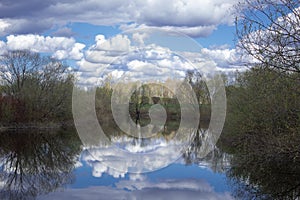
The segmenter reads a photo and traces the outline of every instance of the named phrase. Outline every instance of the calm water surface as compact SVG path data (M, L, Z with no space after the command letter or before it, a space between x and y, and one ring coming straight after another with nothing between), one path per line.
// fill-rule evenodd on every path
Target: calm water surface
M1 133L0 151L1 163L0 185L1 189L1 199L118 199L164 199L168 198L177 199L232 199L226 177L224 173L229 164L227 159L227 155L216 149L204 158L200 158L197 154L200 147L195 143L170 165L161 169L146 173L130 173L130 169L136 165L118 158L123 155L113 155L111 149L117 147L135 153L144 153L168 145L176 145L170 134L142 140L124 135L111 135L112 144L107 144L87 146L82 145L75 131L58 131L24 130L22 131L9 131ZM167 162L173 156L169 153L161 156L160 162ZM109 166L104 160L112 160L113 164ZM113 166L124 166L121 171ZM157 162L158 158L149 161Z
M110 135L111 144L87 145L83 146L75 130L48 131L42 130L23 130L1 132L0 149L0 199L122 199L236 199L238 191L244 193L243 186L248 185L246 181L237 183L232 180L231 171L235 167L231 166L233 156L225 153L213 145L213 150L203 157L204 140L207 145L207 130L198 130L189 135L189 147L183 150L178 158L166 167L146 173L130 173L140 164L132 162L130 157L124 161L123 155L114 154L113 148L119 148L135 154L150 152L169 145L177 148L179 143L172 136L172 131L166 132L152 138L142 139L131 137L118 133ZM161 151L162 154L144 161L144 163L150 162L154 167L162 163L168 163L173 157L172 152ZM245 173L246 168L242 168L241 174ZM270 184L274 183L270 179Z

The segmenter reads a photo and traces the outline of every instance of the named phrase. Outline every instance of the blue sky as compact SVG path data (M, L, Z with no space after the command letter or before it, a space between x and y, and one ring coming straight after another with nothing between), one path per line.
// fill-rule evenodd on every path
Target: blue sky
M156 0L130 0L126 1L120 0L104 1L86 0L50 0L41 2L37 0L31 0L25 1L18 0L14 1L0 1L0 55L10 50L29 49L36 52L50 55L60 60L65 60L75 69L79 69L78 75L81 79L83 84L91 84L97 82L98 78L110 74L120 79L125 69L132 71L130 75L136 79L148 77L156 70L159 77L168 77L171 71L174 75L183 76L186 70L208 66L212 69L222 71L234 71L244 67L234 43L234 17L237 12L233 9L239 0L168 0L163 2ZM157 37L158 32L163 32L170 36ZM187 65L187 60L195 66ZM138 52L134 56L131 52ZM125 53L129 55L121 58ZM180 55L180 60L175 54Z
M94 39L96 35L101 34L108 38L114 36L123 32L118 25L109 26L105 25L94 25L89 23L76 22L72 23L67 23L64 27L59 29L55 28L43 31L40 35L49 36L54 36L71 37L75 38L77 42L83 43L89 46L94 43ZM232 25L219 25L210 35L203 37L192 37L203 47L210 48L223 46L225 45L230 48L234 48L234 41L235 27ZM11 34L3 34L0 38L3 41L7 41L6 37ZM13 33L17 36L18 34Z
M85 43L88 47L94 43L94 39L96 35L101 34L108 38L114 36L123 32L118 25L113 26L93 25L94 24L76 22L78 23L70 23L65 26L65 30L70 30L70 34L66 36L74 37L78 42ZM234 48L235 45L234 42L235 27L232 25L219 25L210 35L203 37L193 37L202 47L210 48L223 46L225 45L230 48ZM44 35L56 35L57 29L52 29L45 32ZM2 37L2 40L5 40L5 37Z

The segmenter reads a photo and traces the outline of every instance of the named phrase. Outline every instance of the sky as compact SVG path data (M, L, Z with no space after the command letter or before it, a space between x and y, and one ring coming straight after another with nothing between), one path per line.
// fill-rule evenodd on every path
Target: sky
M10 50L19 50L26 49L43 54L49 55L60 60L65 60L72 68L76 70L82 84L91 84L99 81L105 76L111 73L113 77L120 78L126 74L134 79L141 79L147 77L162 79L167 77L184 76L186 70L204 68L209 71L213 70L224 71L233 71L244 68L244 63L235 47L234 41L235 37L234 17L235 13L234 7L239 0L168 0L163 2L158 0L116 0L106 1L88 0L84 1L78 0L48 0L44 1L34 0L23 1L19 0L12 1L6 0L0 0L0 55Z

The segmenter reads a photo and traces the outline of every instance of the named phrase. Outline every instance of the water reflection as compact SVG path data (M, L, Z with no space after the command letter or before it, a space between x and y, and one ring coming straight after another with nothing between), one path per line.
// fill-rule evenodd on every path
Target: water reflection
M182 199L197 200L217 199L224 200L233 200L233 199L228 192L220 193L216 192L213 187L203 180L186 179L180 180L168 179L170 180L160 180L159 183L146 180L127 180L118 182L115 187L109 186L99 186L80 189L69 189L63 192L54 193L48 196L44 196L42 199L50 200L54 199L58 200L63 199L65 200L70 199L86 200L84 199L95 200L104 200L108 199L121 200L146 200L161 199L184 200Z
M153 198L152 194L158 194L162 197L176 194L177 199L188 197L192 199L197 196L206 197L213 196L218 198L225 194L216 193L211 185L204 180L190 178L188 179L178 179L171 177L157 181L148 180L146 175L132 174L128 173L133 167L139 167L140 163L136 162L129 157L124 164L124 155L116 153L111 149L117 147L123 151L134 155L139 154L145 158L143 162L150 163L153 167L174 161L184 168L185 164L195 164L206 168L212 167L221 171L227 162L223 162L224 158L217 148L208 158L199 157L203 154L197 152L202 151L200 141L207 137L208 133L203 130L185 130L187 134L184 137L176 138L175 129L173 125L169 127L164 127L162 132L158 133L155 137L147 138L137 138L127 136L115 129L110 136L110 143L86 146L82 146L75 131L50 131L34 130L12 131L1 132L0 151L0 199L34 199L41 195L53 192L53 195L58 195L62 197L69 195L70 189L68 189L63 192L54 192L58 189L67 185L72 185L76 179L76 172L74 175L74 169L87 165L92 168L92 176L100 179L105 174L114 177L118 182L114 187L110 186L91 188L82 188L79 196L84 195L91 195L91 191L95 190L99 194L105 193L128 196L128 199L138 198L142 196L149 199ZM191 148L182 149L182 153L189 156L178 160L176 152L186 141L192 144ZM122 170L117 170L112 167L116 165L122 166ZM151 151L156 151L156 155L151 155ZM85 184L89 184L89 178ZM41 196L42 200L47 196ZM229 200L231 195L227 195ZM221 167L216 167L220 165L224 165ZM125 179L130 176L129 180Z
M158 195L162 198L172 196L176 199L199 197L206 199L210 197L231 199L230 195L218 192L204 179L193 178L194 174L189 178L176 179L173 176L155 181L148 179L148 175L134 174L129 173L132 168L138 168L142 166L140 162L147 163L155 168L174 161L181 167L188 165L200 166L205 168L212 167L214 171L223 172L227 164L225 156L217 148L206 157L202 157L203 141L209 139L209 133L202 129L197 130L185 128L186 135L181 133L181 137L176 137L176 125L171 125L163 128L161 132L151 138L139 138L128 136L110 126L112 132L109 143L98 142L98 145L82 146L74 130L47 131L43 130L22 130L1 132L0 149L0 199L23 199L48 198L48 196L39 196L50 193L49 198L62 199L69 195L77 192L83 199L87 199L89 195L105 195L105 200L114 194L121 198L125 196L128 200L134 198L153 199L153 194ZM57 192L57 188L69 187L73 185L76 180L75 170L87 165L92 169L91 175L99 180L105 176L109 175L117 181L114 186L108 185L100 187L85 187L78 190L67 189L62 192ZM119 152L129 153L133 157L127 157L124 163L124 155ZM182 148L183 143L193 144L188 148ZM178 161L178 149L183 156ZM121 166L121 170L113 167L117 165ZM117 152L113 149L117 148L121 150ZM136 154L141 158L137 160ZM85 184L89 184L90 178ZM155 150L155 154L150 153ZM176 173L180 173L177 168Z
M109 136L110 142L104 144L100 142L96 146L94 140L91 145L86 145L82 154L82 159L92 167L94 176L99 177L104 173L108 173L114 177L124 177L126 173L139 172L147 172L157 170L167 166L176 161L181 157L185 159L185 164L194 164L203 165L204 162L209 160L210 164L208 165L216 171L222 172L229 164L227 156L216 147L212 138L212 134L208 130L202 129L181 128L180 131L184 134L177 134L180 130L174 130L170 127L164 127L162 131L157 133L154 137L140 138L129 136L119 130L114 131L115 134Z
M223 152L214 144L212 144L210 139L211 135L207 130L208 129L198 129L193 136L189 146L183 152L182 156L186 164L199 164L203 165L204 162L208 164L207 166L215 172L223 172L228 168L230 164L229 163L230 155ZM206 153L206 152L210 150L210 149L214 149L208 153ZM204 153L205 152L205 157L204 155L203 157Z
M32 199L41 194L50 192L63 185L69 183L71 183L74 178L72 171L80 152L80 142L75 134L66 132L56 132L36 130L26 130L21 131L11 131L1 132L0 149L0 188L0 199Z
M112 126L110 128L109 143L94 142L99 145L82 146L75 131L53 131L31 130L1 132L0 149L0 199L63 199L77 198L82 199L149 199L161 198L186 199L233 199L231 193L238 199L297 199L300 195L300 179L299 146L290 147L286 149L274 143L274 145L258 145L257 140L246 141L242 147L234 147L230 155L224 152L219 148L213 145L213 151L203 156L206 151L211 149L211 135L206 129L190 130L186 129L184 137L176 138L176 125L171 125L166 127L154 137L146 138L137 138L128 136ZM129 173L132 168L140 167L141 163L137 162L131 157L127 157L124 163L124 155L114 151L115 146L127 154L138 155L144 158L143 162L155 167L174 160L171 166L155 172L143 174L135 174ZM176 152L180 147L182 155L178 160ZM182 148L182 142L188 142L188 148ZM226 184L224 173L230 185L221 190ZM84 171L85 178L81 178L80 171ZM56 189L68 187L59 192ZM295 137L293 141L300 139ZM155 155L150 153L156 151ZM118 164L118 169L114 168Z
M102 178L105 179L108 175L114 178L114 183L99 185L89 185L89 187L71 188L61 192L56 192L46 196L42 196L41 199L97 199L126 199L130 200L135 199L166 199L170 198L175 200L190 199L204 200L209 199L232 200L233 198L228 191L216 191L217 184L213 186L209 179L203 179L208 174L220 184L224 184L224 180L220 175L216 178L213 172L207 167L212 166L222 172L228 162L223 162L226 157L222 155L221 151L216 148L207 158L199 157L203 154L197 154L201 149L201 145L195 146L200 138L195 137L202 131L202 137L206 137L207 132L203 130L198 130L186 135L186 138L180 138L179 140L171 139L162 132L153 138L147 138L141 139L118 134L110 137L112 143L109 145L92 145L89 147L85 147L81 155L81 161L83 166L87 165L92 168L92 176L98 179ZM128 173L129 170L139 164L127 157L128 162L124 162L121 158L125 155L119 154L114 154L112 145L118 145L118 147L130 152L143 154L158 148L162 148L167 145L178 148L181 143L180 139L191 140L194 145L193 148L185 149L182 153L192 155L195 159L188 163L182 158L179 159L169 167L155 172L143 174ZM168 151L161 151L160 154L156 154L156 158L152 158L143 162L151 162L155 166L159 162L166 162L176 154L176 152ZM118 170L112 167L116 165L123 165L123 170ZM106 164L110 159L111 165ZM192 167L186 167L187 164ZM152 178L157 176L159 178Z
M235 197L241 199L299 199L300 195L300 160L299 155L300 145L299 147L300 141L299 137L290 138L291 143L287 146L283 145L282 139L276 141L275 139L270 136L259 137L250 137L248 139L244 137L244 142L242 146L236 147L236 150L233 152L231 160L231 167L227 174L227 175L231 180Z

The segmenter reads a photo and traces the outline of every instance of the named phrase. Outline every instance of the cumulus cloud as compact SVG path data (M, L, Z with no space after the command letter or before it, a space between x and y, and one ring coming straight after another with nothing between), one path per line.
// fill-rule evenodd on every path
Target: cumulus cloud
M122 74L127 69L138 68L132 64L143 64L149 67L142 71L135 71L127 74L138 79L155 73L162 77L168 74L183 77L186 70L196 67L210 66L212 68L227 69L240 66L237 50L233 49L203 49L199 52L194 53L186 52L179 53L190 56L188 58L195 66L181 58L177 58L168 47L161 47L157 45L151 45L145 42L149 37L147 32L136 32L130 37L124 34L109 38L99 35L95 36L95 43L86 52L84 44L78 43L70 36L74 35L71 29L63 26L68 22L85 22L97 25L120 25L121 30L156 28L166 31L177 31L195 37L204 37L210 34L221 24L232 24L231 8L238 0L203 1L169 0L163 7L159 0L133 1L126 2L119 0L101 2L90 0L84 2L77 0L73 1L65 0L53 0L37 4L35 0L29 0L26 4L18 1L14 2L0 3L0 35L7 35L7 42L0 41L0 53L10 50L23 49L30 49L37 52L43 52L52 54L54 58L80 60L78 64L82 71L88 73L81 73L89 82L99 79L99 75L106 73ZM48 37L35 34L9 35L21 33L39 33L57 26L61 28L53 33L54 37Z
M86 66L82 64L86 64L88 62L95 63L108 64L112 64L114 61L116 64L117 60L116 59L124 54L126 54L131 51L131 43L127 36L125 35L116 35L116 36L109 39L106 39L104 35L97 35L95 38L95 44L90 47L85 53L85 63L84 61L80 63L79 62L80 66L84 67Z
M77 0L73 1L65 0L53 0L42 3L35 0L30 0L25 3L17 1L4 3L0 3L0 18L12 26L6 26L0 30L2 34L21 33L30 33L29 30L36 31L33 33L39 33L52 28L56 25L63 25L72 22L84 22L97 25L117 25L133 23L140 25L144 24L145 26L156 27L181 31L191 36L197 37L202 36L206 36L212 32L219 24L233 24L233 19L231 7L236 4L238 0L223 0L217 1L205 0L201 1L195 0L170 0L162 5L160 0L148 0L144 1L140 0L120 1L122 0L104 1L97 1L91 0L83 1Z
M113 56L109 55L111 53L98 51L87 52L85 57L82 61L78 62L81 71L93 71L93 76L100 78L108 74L113 75L112 79L113 78L118 78L113 74L123 75L131 78L132 81L139 80L141 81L160 80L162 81L168 78L183 78L185 73L187 69L193 69L193 66L189 63L180 58L175 54L170 54L166 52L162 52L161 49L152 49L150 50L144 49L137 52L130 52L124 55ZM82 75L86 75L84 72Z
M35 52L44 53L52 53L54 58L61 59L69 59L80 60L83 56L83 50L85 47L85 45L81 43L77 43L74 38L58 37L43 36L39 35L30 34L26 35L10 35L6 37L7 42L0 41L0 49L4 52L8 50L30 50Z
M148 35L145 33L134 33L132 37L134 42L138 43L140 45L144 45L144 41L146 37L147 38Z
M103 35L96 35L95 38L95 44L91 46L88 50L85 51L84 56L81 60L76 63L80 67L80 71L77 74L78 81L80 85L84 85L88 86L90 85L94 85L100 81L101 81L103 77L110 73L116 77L118 77L124 73L124 70L120 69L124 55L127 55L128 51L129 53L133 47L131 46L131 42L127 36L123 35L118 35L114 37L108 39Z
M202 56L215 62L217 67L220 68L226 69L233 68L237 68L235 69L242 67L242 65L241 54L240 56L236 49L234 49L224 48L226 49L220 48L221 49L217 48L213 49L203 48L200 53L202 54Z
M95 36L95 43L86 51L83 59L77 63L82 71L80 80L86 83L91 81L84 80L94 77L94 80L98 80L109 74L114 78L119 79L123 75L129 77L134 81L137 80L141 81L154 80L164 81L169 78L183 79L187 70L191 70L196 69L202 73L207 74L216 70L227 71L232 71L245 68L244 63L248 63L254 58L246 57L242 57L237 49L231 49L226 46L207 48L201 48L197 51L175 51L165 46L161 46L154 42L148 42L155 37L155 33L146 32L135 32L128 35L118 35L111 38L106 38L102 35ZM175 43L178 39L176 37Z
M95 50L106 51L110 51L115 52L113 51L120 52L128 52L130 49L130 41L126 35L117 35L108 40L106 40L104 35L97 35L95 38L96 42L95 46L91 47Z

